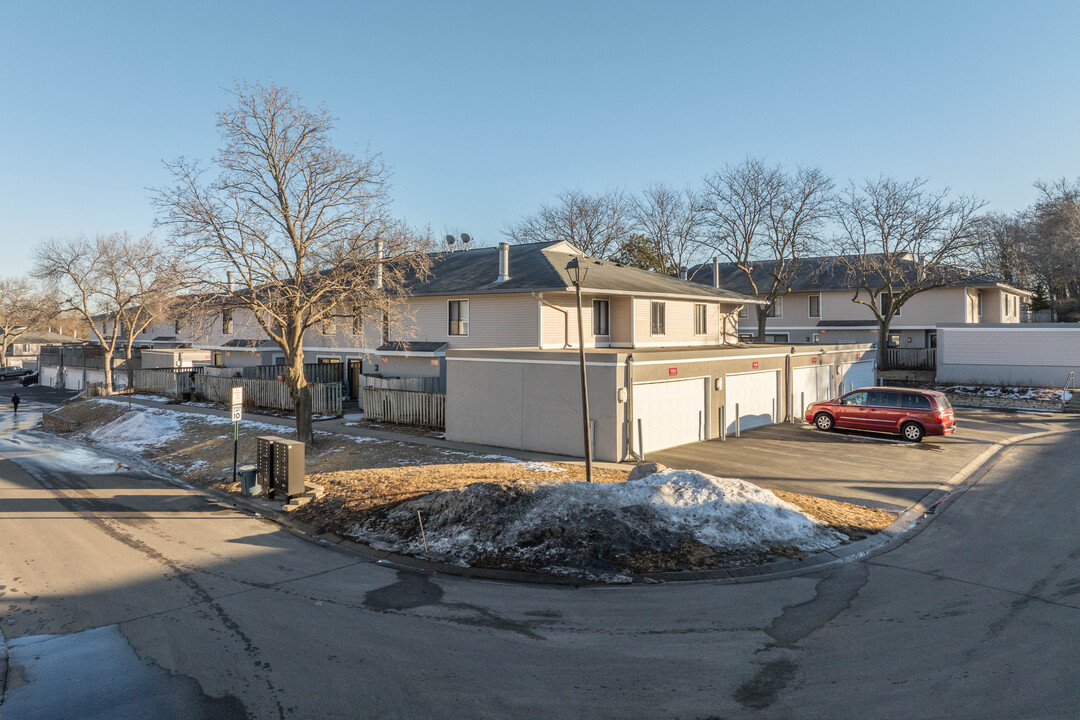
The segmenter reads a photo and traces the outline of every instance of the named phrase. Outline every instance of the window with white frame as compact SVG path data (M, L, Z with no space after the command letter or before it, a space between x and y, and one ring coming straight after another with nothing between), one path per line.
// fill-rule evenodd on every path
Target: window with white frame
M610 335L609 320L609 300L592 300L593 322L593 336L606 336Z
M766 317L771 318L783 318L783 297L777 297L772 304L766 314Z
M233 334L233 314L231 309L224 309L222 312L222 334Z
M707 305L702 303L698 303L694 305L694 317L695 335L707 335Z
M984 293L981 291L976 291L976 302L977 316L982 318L983 314L983 299Z
M352 312L352 334L357 335L362 335L363 331L363 308L362 304L354 304Z
M890 305L896 306L895 305L901 293L891 293L883 292L878 297L878 304L880 312L884 315L888 313ZM900 317L902 313L902 307L897 307L892 317Z
M820 306L821 296L819 295L810 295L808 298L808 318L821 318L821 313Z
M448 316L449 320L448 335L455 336L469 336L469 300L452 300L448 302Z
M320 325L321 333L324 335L334 335L336 332L336 327L334 319L331 316L322 321Z
M749 310L747 305L741 305L737 316L741 319L745 319L749 318Z
M666 334L666 302L654 301L651 304L651 335L657 336Z

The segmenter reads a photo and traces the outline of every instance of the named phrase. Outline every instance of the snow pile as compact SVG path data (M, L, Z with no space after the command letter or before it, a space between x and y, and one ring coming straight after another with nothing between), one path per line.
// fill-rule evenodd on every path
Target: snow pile
M1017 386L1006 386L1002 387L990 386L960 385L951 385L949 386L940 386L934 389L950 394L958 394L997 398L1014 399L1056 401L1062 398L1066 402L1061 391L1052 388Z
M160 445L180 434L180 422L169 413L139 410L128 412L115 420L91 431L87 436L90 440L124 450L138 451L148 447Z
M631 482L608 484L548 481L528 483L476 483L462 488L436 492L395 507L384 515L353 526L351 536L378 547L417 555L425 551L417 520L417 510L423 518L429 552L466 564L492 564L493 560L512 558L514 566L559 572L572 568L586 574L618 572L627 558L645 553L673 553L690 546L704 549L716 556L730 556L744 562L777 547L811 551L832 547L847 539L761 488L741 480L715 477L694 471L667 470Z

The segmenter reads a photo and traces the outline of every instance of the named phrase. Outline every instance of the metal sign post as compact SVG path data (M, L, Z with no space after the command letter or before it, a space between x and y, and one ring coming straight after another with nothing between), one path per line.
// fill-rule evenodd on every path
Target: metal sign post
M232 482L235 483L237 478L238 438L238 429L242 414L243 396L243 386L232 387L231 404L231 418L234 425L234 446L233 473Z

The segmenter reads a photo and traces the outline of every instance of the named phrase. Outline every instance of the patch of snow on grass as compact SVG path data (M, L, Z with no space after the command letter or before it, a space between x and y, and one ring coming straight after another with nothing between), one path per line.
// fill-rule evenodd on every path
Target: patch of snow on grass
M524 463L526 469L537 472L554 473L562 473L567 471L565 469L547 463L534 461Z
M721 552L765 551L773 547L793 547L808 552L836 546L846 538L809 517L769 491L742 480L714 477L695 471L667 470L632 482L605 484L547 481L524 484L478 483L461 488L435 492L397 506L382 518L353 526L349 535L382 548L416 554L425 551L417 526L417 510L423 517L430 551L469 563L482 557L509 553L531 564L548 568L572 567L591 572L610 572L612 558L640 551L669 551L693 540Z
M146 447L157 446L180 434L180 423L168 414L144 410L133 410L107 424L94 429L86 436L93 441L122 449L137 451Z

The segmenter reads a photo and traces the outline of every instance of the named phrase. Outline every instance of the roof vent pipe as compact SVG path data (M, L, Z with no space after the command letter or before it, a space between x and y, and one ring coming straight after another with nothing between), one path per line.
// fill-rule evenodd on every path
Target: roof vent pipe
M679 276L681 280L687 280L688 274L688 270L686 266L682 266L679 270Z
M498 275L497 282L501 283L510 279L509 272L509 243L503 242L498 245L499 258Z
M227 288L230 293L236 291L235 275L234 271L229 270L226 274L227 278Z
M382 263L384 255L383 242L380 240L376 242L376 262L374 287L380 290L383 286L383 268Z
M719 274L720 260L718 256L713 258L713 287L718 289L720 286Z

